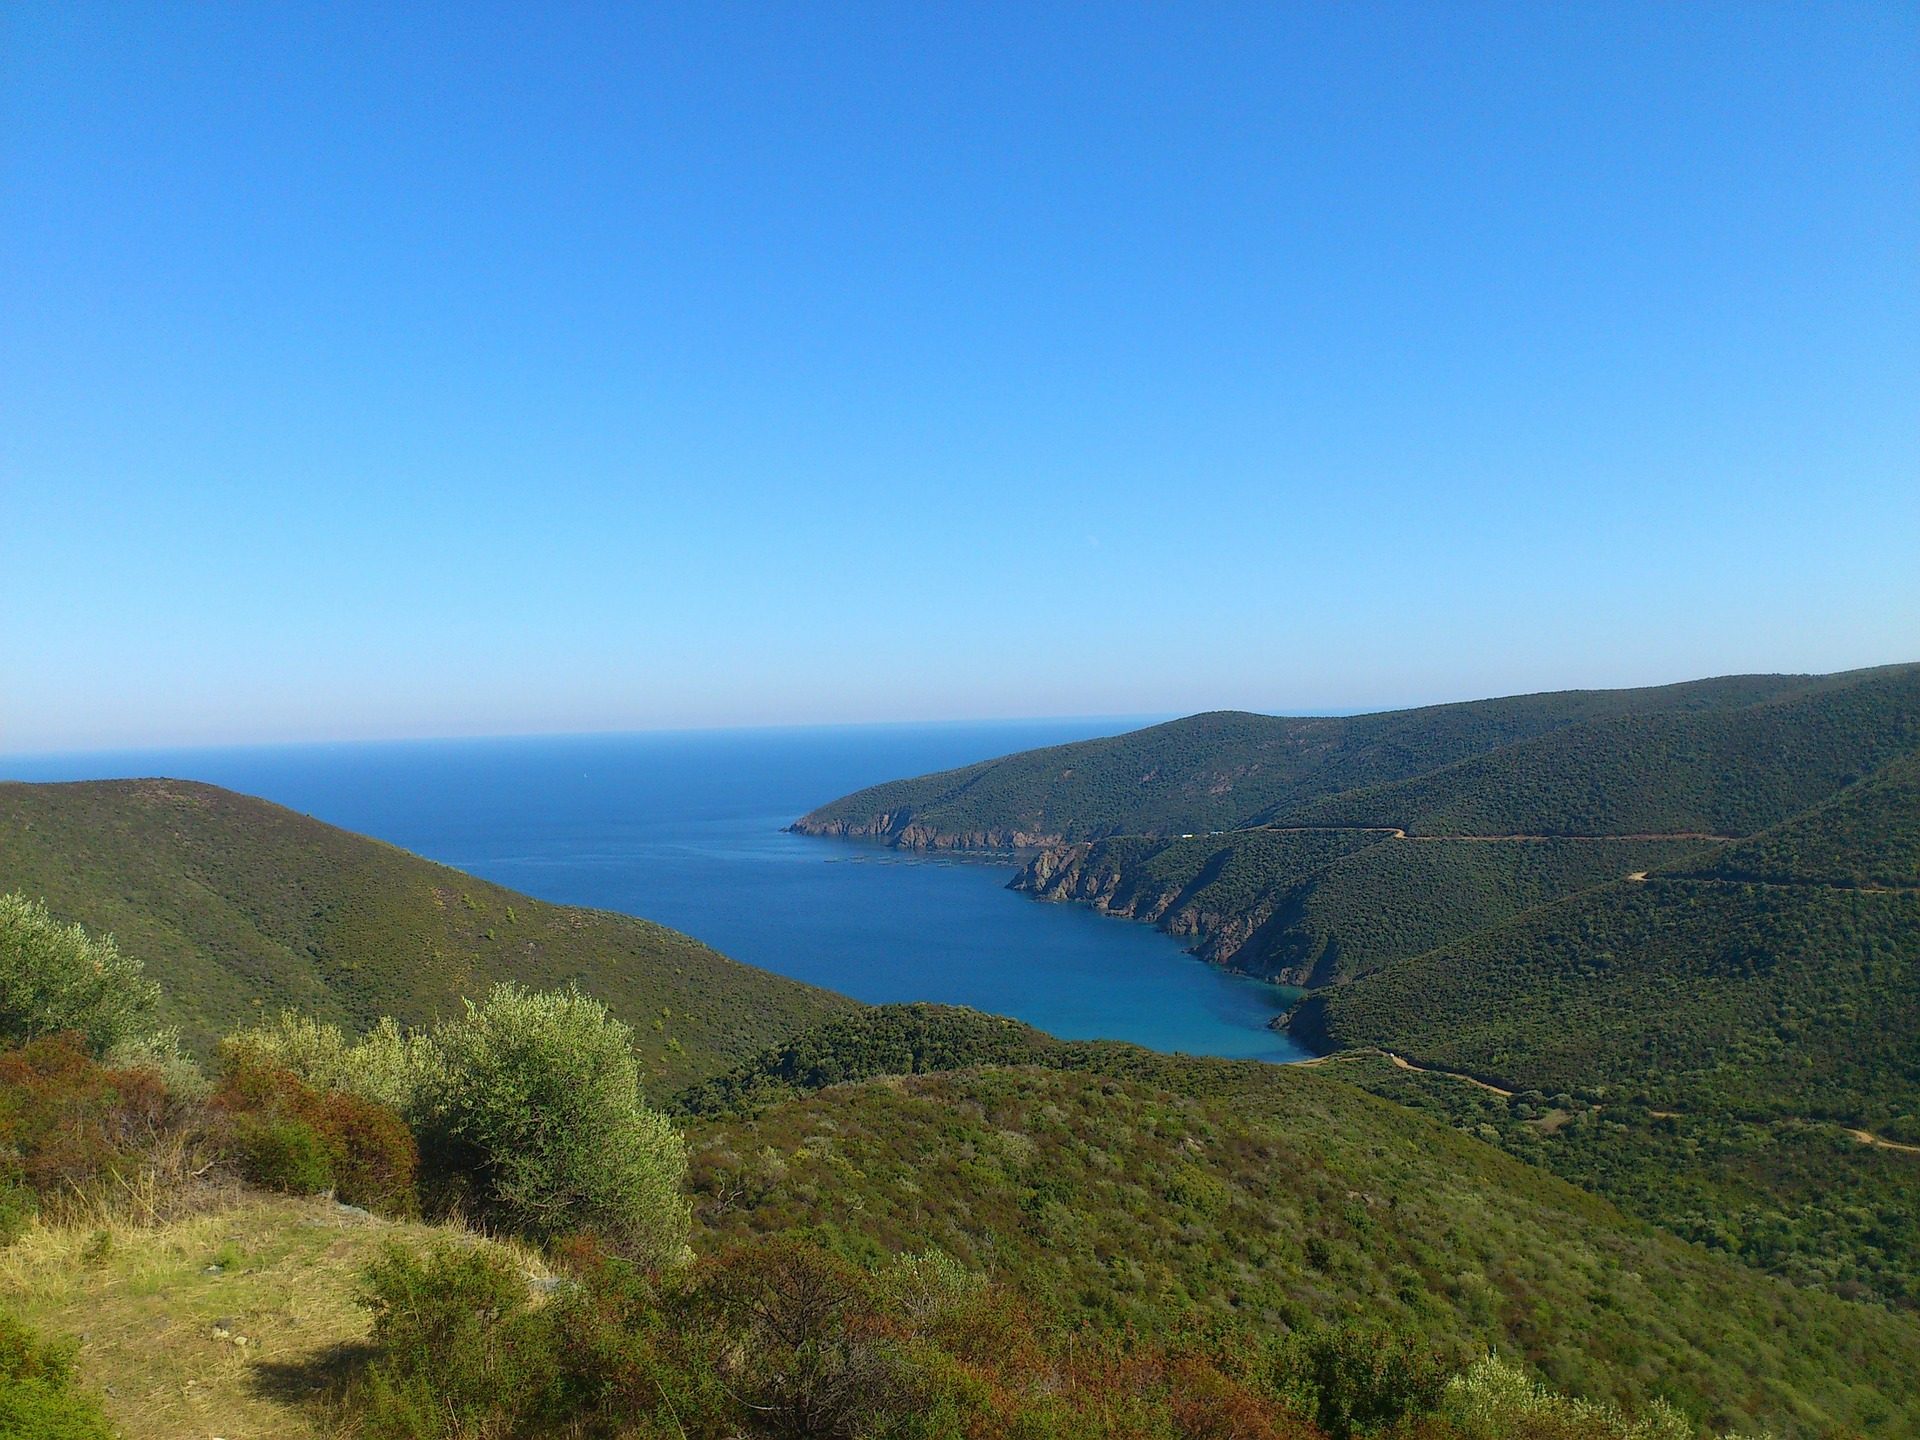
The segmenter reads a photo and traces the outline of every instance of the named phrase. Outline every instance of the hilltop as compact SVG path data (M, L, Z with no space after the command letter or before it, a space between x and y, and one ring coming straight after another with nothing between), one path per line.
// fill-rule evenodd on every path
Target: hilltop
M117 937L164 989L162 1018L203 1054L224 1032L289 1007L361 1031L383 1016L426 1025L504 979L546 989L576 983L609 1004L640 1035L650 1075L669 1088L722 1068L806 1025L856 1007L850 999L733 961L688 936L635 917L543 902L268 802L195 782L156 779L55 784L0 783L0 890L43 898L56 916Z

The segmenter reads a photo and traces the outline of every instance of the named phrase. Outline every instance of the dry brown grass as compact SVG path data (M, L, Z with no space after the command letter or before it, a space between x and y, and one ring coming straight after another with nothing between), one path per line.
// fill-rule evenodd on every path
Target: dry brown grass
M79 1366L84 1383L102 1392L110 1418L129 1440L299 1440L339 1434L345 1426L337 1401L339 1383L367 1334L367 1316L354 1302L357 1273L390 1238L418 1246L449 1237L463 1243L489 1243L459 1228L387 1221L317 1198L271 1195L216 1181L193 1191L191 1206L161 1175L104 1204L74 1205L56 1221L35 1225L14 1245L0 1251L0 1303L41 1332L80 1337ZM531 1274L540 1272L537 1256L516 1247L515 1254Z

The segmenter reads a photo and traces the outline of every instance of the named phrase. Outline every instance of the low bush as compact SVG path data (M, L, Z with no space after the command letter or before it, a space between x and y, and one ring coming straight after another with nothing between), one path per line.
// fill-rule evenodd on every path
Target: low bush
M94 1397L76 1388L74 1382L71 1345L41 1343L30 1331L4 1314L0 1314L0 1434L11 1440L109 1440L112 1434Z
M1404 1334L1355 1323L1299 1329L1286 1336L1276 1353L1275 1386L1303 1414L1311 1418L1333 1440L1379 1432L1434 1409L1447 1385L1449 1372L1443 1357Z
M648 1272L583 1240L563 1246L570 1274L537 1292L508 1257L486 1246L441 1248L422 1258L392 1249L364 1277L376 1353L357 1390L367 1433L382 1440L417 1440L450 1435L675 1437L679 1440L857 1440L1319 1440L1320 1432L1268 1384L1270 1351L1250 1335L1208 1322L1164 1344L1128 1332L1053 1325L1027 1302L936 1252L901 1256L870 1271L795 1237L772 1237L735 1245L693 1266Z
M334 1172L329 1148L321 1136L303 1121L277 1116L241 1115L235 1125L234 1152L243 1173L255 1184L297 1195L317 1194L334 1188Z
M229 1051L227 1073L211 1101L212 1114L244 1176L255 1183L301 1195L332 1190L338 1199L393 1214L418 1214L418 1153L408 1125L392 1109L356 1095L315 1089L287 1070L264 1063L254 1052Z
M135 1163L140 1152L161 1133L167 1118L167 1095L157 1076L148 1070L113 1070L89 1058L78 1035L65 1034L36 1039L17 1049L0 1052L0 1206L16 1225L33 1204L29 1197L73 1197L88 1194Z
M242 1061L289 1071L306 1084L322 1091L342 1091L381 1104L406 1117L413 1113L422 1088L439 1068L438 1050L429 1034L404 1030L388 1016L360 1039L351 1041L339 1027L287 1010L275 1022L235 1033L224 1040L220 1049L230 1065Z
M373 1315L373 1339L381 1357L369 1368L364 1396L369 1426L376 1435L402 1437L499 1433L503 1419L540 1413L554 1378L555 1328L532 1307L526 1278L508 1258L491 1247L460 1248L447 1244L420 1258L395 1243L365 1272L361 1299Z
M1531 1379L1520 1367L1495 1357L1488 1357L1446 1385L1440 1410L1441 1419L1463 1440L1692 1440L1696 1432L1693 1424L1675 1408L1657 1399L1641 1415L1633 1415L1610 1403L1575 1399L1555 1394Z

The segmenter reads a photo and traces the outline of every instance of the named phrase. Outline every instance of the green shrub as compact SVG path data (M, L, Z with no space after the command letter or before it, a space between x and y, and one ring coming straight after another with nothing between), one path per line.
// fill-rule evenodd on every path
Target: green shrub
M171 1100L192 1104L207 1100L215 1087L195 1058L181 1048L178 1031L170 1028L148 1034L125 1037L113 1045L105 1054L104 1063L117 1070L150 1072L156 1074Z
M16 893L0 896L0 1042L19 1043L67 1031L80 1034L92 1054L103 1055L118 1043L139 1033L158 1001L158 987L143 977L141 961L121 954L111 936L91 937L79 925L60 925L41 903Z
M221 1050L230 1065L246 1061L287 1071L317 1090L346 1092L385 1106L404 1116L412 1114L422 1085L439 1069L438 1050L430 1037L417 1031L404 1031L388 1016L358 1041L350 1041L339 1027L287 1010L273 1023L238 1032L222 1040Z
M365 1401L370 1427L375 1435L399 1437L510 1433L517 1418L537 1408L554 1377L552 1327L530 1305L527 1281L507 1257L491 1247L440 1246L423 1259L394 1243L364 1272L361 1301L373 1314L373 1339L380 1358L369 1369Z
M592 1231L621 1252L653 1264L676 1262L684 1255L690 1215L680 1189L686 1168L685 1143L664 1117L644 1106L628 1028L601 1005L580 993L534 994L509 984L496 987L483 1006L468 1005L466 1017L435 1032L442 1065L425 1118L426 1148L438 1178L499 1223L519 1233L547 1239L575 1231Z
M1530 1379L1522 1368L1490 1356L1446 1384L1440 1412L1464 1440L1692 1440L1696 1428L1678 1411L1661 1400L1654 1400L1643 1415L1636 1417L1609 1403L1574 1399L1556 1394Z
M292 1194L317 1194L334 1188L334 1172L328 1145L312 1127L297 1118L243 1115L236 1126L235 1149L243 1175L253 1183Z
M1357 1324L1308 1327L1289 1334L1280 1348L1275 1369L1276 1387L1291 1404L1335 1440L1381 1431L1435 1408L1447 1382L1447 1371L1439 1357L1410 1336Z
M110 1440L111 1432L96 1400L73 1386L72 1345L39 1343L30 1331L5 1315L0 1313L0 1434L11 1440Z
M24 1234L38 1211L38 1202L34 1192L16 1177L10 1176L0 1181L0 1247L12 1244Z

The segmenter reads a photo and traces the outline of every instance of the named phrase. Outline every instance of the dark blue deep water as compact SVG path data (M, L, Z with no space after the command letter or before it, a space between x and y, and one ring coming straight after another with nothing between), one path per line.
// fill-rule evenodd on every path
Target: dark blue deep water
M1099 916L1080 907L1037 903L1004 888L1015 870L1007 863L918 858L867 845L791 836L781 828L806 810L864 785L1129 726L1083 721L748 730L610 736L189 750L25 758L0 762L5 778L43 780L165 774L249 792L549 900L643 915L691 934L741 960L871 1001L933 1000L1016 1016L1063 1038L1120 1038L1163 1050L1287 1061L1304 1053L1266 1026L1290 992L1216 972L1149 927Z

